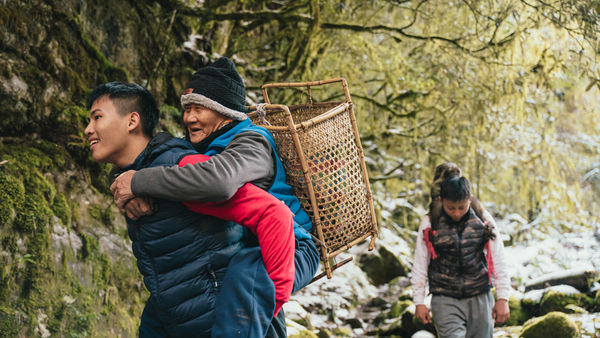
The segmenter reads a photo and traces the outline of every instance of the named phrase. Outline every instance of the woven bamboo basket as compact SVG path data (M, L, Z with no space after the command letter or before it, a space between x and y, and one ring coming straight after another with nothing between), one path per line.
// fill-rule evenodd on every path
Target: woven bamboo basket
M313 237L320 248L321 257L325 270L317 279L326 274L330 279L334 269L348 262L351 258L339 264L333 264L333 257L370 237L369 251L373 249L377 233L376 221L371 192L351 99L345 79L338 78L323 81L296 83L275 83L262 85L262 90L266 104L250 107L250 117L254 123L268 129L275 139L278 154L286 171L288 184L292 186L294 194L298 197L304 210L308 212L313 224ZM284 87L307 87L308 103L285 106L270 104L267 89ZM346 100L342 102L312 102L310 87L341 82Z

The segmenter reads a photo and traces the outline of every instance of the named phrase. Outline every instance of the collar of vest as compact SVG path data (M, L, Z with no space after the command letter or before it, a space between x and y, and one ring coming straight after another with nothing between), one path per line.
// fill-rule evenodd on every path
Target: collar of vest
M133 170L138 170L149 165L151 163L159 156L166 151L172 148L179 148L192 150L191 144L187 141L183 139L173 137L169 132L160 132L152 138L146 147L138 156L134 162L123 169L122 171Z
M210 143L206 149L205 154L209 151L213 150L214 151L219 152L226 147L235 136L239 133L241 129L244 129L252 125L252 121L249 119L244 120L238 123L233 127L217 137Z
M457 226L463 223L469 219L471 218L471 214L473 211L471 207L469 207L469 209L458 222L454 221L445 211L442 206L442 215L445 219L447 224L451 226Z
M214 140L225 134L236 126L240 121L232 121L218 130L209 135L208 137L199 142L194 144L194 148L200 153L204 153L210 146ZM186 132L186 139L190 140L188 135L187 137L187 130Z

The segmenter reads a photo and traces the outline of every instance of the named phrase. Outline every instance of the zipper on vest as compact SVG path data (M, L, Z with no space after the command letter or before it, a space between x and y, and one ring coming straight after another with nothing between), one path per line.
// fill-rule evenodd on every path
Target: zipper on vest
M458 247L459 269L460 289L461 294L464 294L463 290L464 286L464 273L463 268L464 262L463 262L462 241L462 237L464 229L464 223L463 223L459 225L458 226L457 230L458 240Z
M209 264L208 270L210 275L213 280L214 284L214 285L217 289L219 285L218 282L216 274L212 268L211 264L210 266Z

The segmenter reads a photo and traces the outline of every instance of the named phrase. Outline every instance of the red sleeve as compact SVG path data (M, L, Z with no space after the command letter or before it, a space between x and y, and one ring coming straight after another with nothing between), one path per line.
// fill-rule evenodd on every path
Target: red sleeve
M214 216L228 221L232 221L249 228L253 233L257 235L266 269L275 286L276 309L274 316L278 313L282 305L288 301L293 287L295 270L294 263L294 251L295 245L293 229L293 214L285 204L267 192L247 182L229 200L215 203L209 202L190 201L184 203L189 210L199 213ZM180 167L185 165L208 160L209 156L198 154L184 157L179 163Z

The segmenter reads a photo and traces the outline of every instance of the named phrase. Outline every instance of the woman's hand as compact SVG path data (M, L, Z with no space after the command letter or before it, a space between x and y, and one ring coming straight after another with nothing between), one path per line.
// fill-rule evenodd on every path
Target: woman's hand
M431 316L429 310L426 305L422 304L418 304L417 306L416 304L415 317L418 319L424 324L428 324L432 322Z
M153 203L151 199L146 197L136 197L129 200L124 206L123 210L129 218L133 220L136 220L143 216L150 215L154 213L153 207Z
M506 321L510 316L510 312L508 302L506 299L498 299L493 307L492 316L496 324L500 324Z
M114 199L119 209L123 212L125 211L125 205L131 200L135 198L131 188L131 184L133 176L136 172L135 170L130 170L123 173L117 177L110 187L110 189L113 194Z

